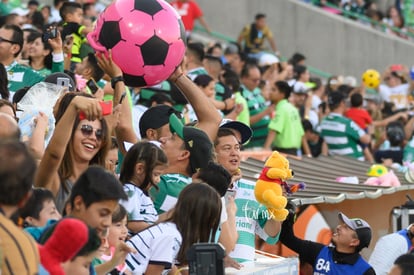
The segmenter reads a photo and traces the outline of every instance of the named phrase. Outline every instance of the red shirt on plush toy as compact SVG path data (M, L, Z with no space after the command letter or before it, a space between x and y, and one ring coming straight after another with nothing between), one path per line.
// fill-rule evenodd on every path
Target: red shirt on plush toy
M51 236L44 245L39 245L39 251L41 263L45 269L49 272L50 275L66 275L61 265L61 264L72 259L88 241L88 228L86 224L78 219L70 218L65 218L58 222Z

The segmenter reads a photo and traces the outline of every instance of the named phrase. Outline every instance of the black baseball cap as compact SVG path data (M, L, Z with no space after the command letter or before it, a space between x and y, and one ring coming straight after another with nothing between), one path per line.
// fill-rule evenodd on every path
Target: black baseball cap
M44 80L44 82L49 83L55 84L59 86L66 87L72 92L76 91L76 86L75 82L72 77L65 73L57 72L59 73L53 73L47 76Z
M170 115L174 113L178 116L181 116L181 113L177 111L173 108L167 105L160 104L155 106L151 107L144 112L140 119L139 124L140 134L142 138L146 138L146 131L149 129L158 129L165 125L169 123L169 119Z
M353 219L348 218L345 214L339 212L338 217L339 219L356 232L357 235L360 242L359 246L357 248L358 251L362 250L362 248L367 247L369 246L372 236L372 231L370 226L365 220L358 218L351 218Z
M191 171L192 173L196 173L199 169L207 167L208 163L212 160L213 152L213 145L206 133L200 129L192 126L184 126L180 119L174 114L171 114L169 118L170 128L171 132L177 134L184 142L186 148L190 153L189 159Z
M245 144L249 141L252 136L253 132L251 128L247 125L243 123L238 121L234 121L229 119L224 119L221 121L220 128L227 128L238 131L240 133L241 137L241 144Z

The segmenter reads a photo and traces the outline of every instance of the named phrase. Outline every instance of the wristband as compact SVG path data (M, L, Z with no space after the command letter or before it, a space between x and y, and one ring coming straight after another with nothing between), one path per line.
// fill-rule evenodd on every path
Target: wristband
M124 82L124 79L122 75L121 76L117 76L112 78L111 81L111 86L114 90L115 89L116 83L120 82L120 81Z
M52 60L55 64L56 63L64 62L64 56L63 52L59 52L61 53L52 53Z

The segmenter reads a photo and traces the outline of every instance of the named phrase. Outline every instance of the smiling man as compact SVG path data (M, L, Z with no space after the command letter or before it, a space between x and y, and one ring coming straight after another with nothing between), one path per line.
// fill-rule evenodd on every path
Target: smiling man
M350 219L341 212L338 216L340 222L335 231L332 238L333 246L326 246L322 244L306 240L301 240L294 235L293 228L293 217L292 213L283 223L280 237L280 241L289 248L298 253L301 261L311 264L314 270L314 274L352 274L356 275L361 274L367 275L376 274L374 270L362 257L359 253L364 247L368 247L371 240L372 233L369 224L364 220L357 218Z
M8 84L8 88L10 92L10 100L17 90L26 86L31 86L43 80L43 77L29 67L18 64L16 60L23 47L23 32L18 26L14 25L6 25L0 28L0 62L4 65L7 72Z
M161 180L156 188L150 188L150 194L155 208L159 214L169 211L175 206L179 195L183 188L192 182L191 176L201 168L205 168L213 157L213 146L208 136L203 130L190 126L184 126L178 117L174 113L169 116L169 125L172 135L160 138L161 146L167 157L169 165L165 174L161 176Z
M241 173L239 168L240 164L240 142L249 138L251 134L244 138L242 132L239 139L235 133L236 128L225 128L226 124L219 129L214 145L217 161L220 164L233 176L231 189L235 195L235 201L237 208L235 219L235 224L238 234L235 249L228 255L238 262L254 261L255 251L255 240L256 234L265 241L270 244L276 244L279 238L281 223L269 218L266 208L257 202L254 195L254 189L255 183L241 178ZM232 126L230 123L226 126Z

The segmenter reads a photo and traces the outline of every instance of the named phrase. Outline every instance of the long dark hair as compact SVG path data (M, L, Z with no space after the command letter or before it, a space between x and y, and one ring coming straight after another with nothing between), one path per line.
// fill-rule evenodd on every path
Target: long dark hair
M61 181L64 181L71 177L73 173L73 157L71 152L73 151L73 145L72 143L73 137L80 122L79 116L77 116L73 125L71 137L65 151L62 161L58 170L59 178L60 176ZM105 119L100 119L103 135L101 143L101 147L97 154L92 159L89 164L96 164L100 166L105 167L105 159L111 145L110 138L109 129ZM66 93L62 98L59 104L56 116L56 124L58 123L65 112L70 103L75 96L79 96L92 97L91 95L83 93Z
M8 83L7 72L4 65L1 62L0 65L0 94L1 98L8 100L10 95L10 93L8 89Z
M27 43L33 43L36 39L40 38L41 41L43 45L44 50L48 50L49 52L49 54L48 55L44 57L44 62L43 60L44 66L44 67L50 70L52 69L52 64L53 60L52 53L53 50L51 46L48 42L44 42L42 39L42 34L38 32L34 32L30 34L29 35L27 39ZM32 59L29 56L29 65L31 66Z
M132 146L125 156L121 169L120 174L120 181L123 183L127 183L132 180L135 173L135 165L140 162L144 165L145 172L145 176L144 181L140 184L139 188L144 191L148 189L148 187L152 186L157 187L153 181L152 176L153 171L156 166L163 165L167 165L168 160L164 152L159 147L152 143L147 141L141 141Z
M187 263L186 254L188 250L194 243L205 242L214 242L216 232L219 225L221 210L222 209L221 200L217 191L210 186L204 183L191 183L184 188L179 195L178 200L171 217L168 221L173 222L182 236L182 243L176 258L180 265L183 265Z

